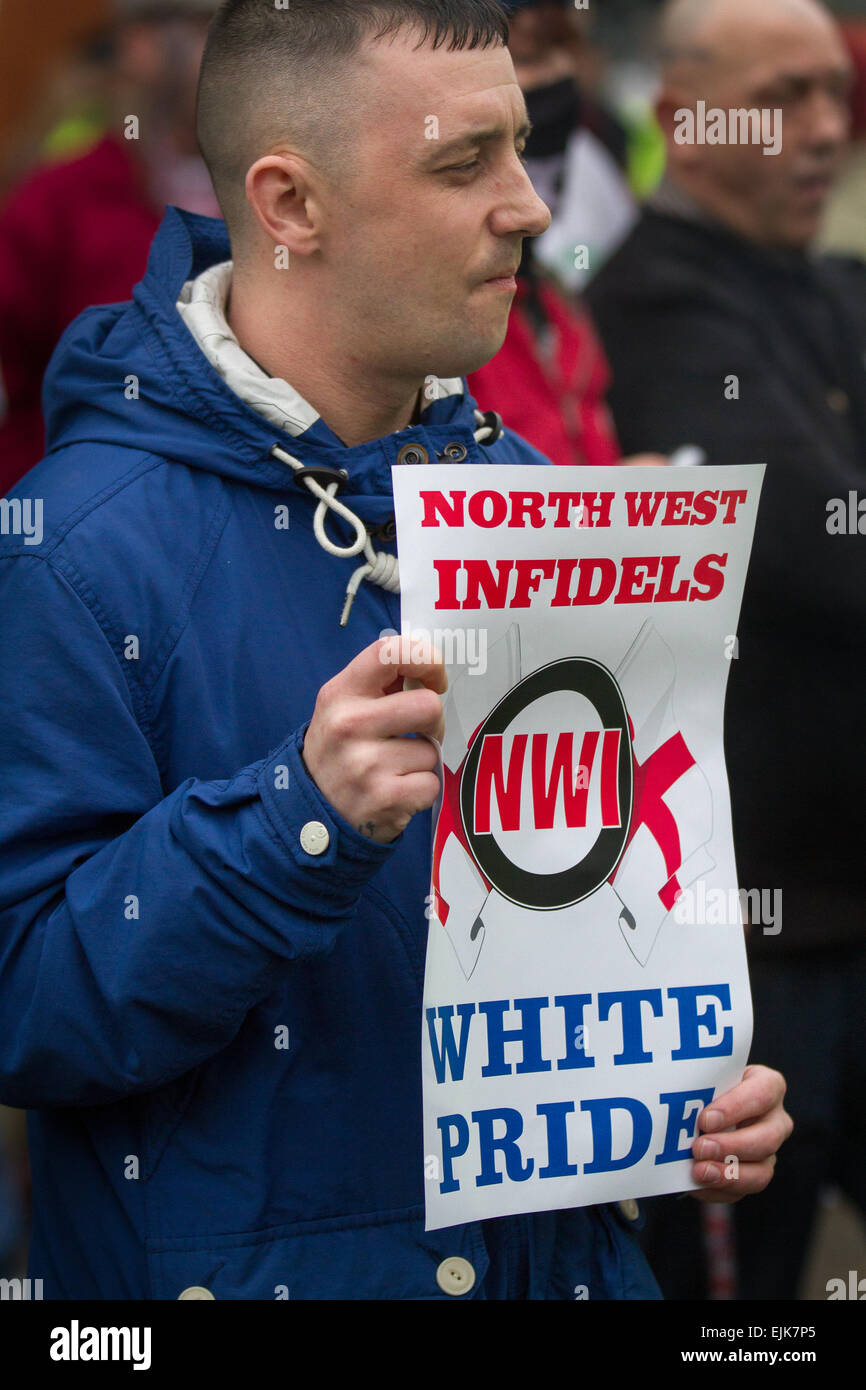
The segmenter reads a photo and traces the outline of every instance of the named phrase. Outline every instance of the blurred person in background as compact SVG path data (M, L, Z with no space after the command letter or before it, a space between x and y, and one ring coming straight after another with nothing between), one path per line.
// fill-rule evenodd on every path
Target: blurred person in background
M94 43L105 48L105 131L101 138L76 158L39 167L8 193L0 212L0 496L39 460L45 447L40 393L44 371L64 328L88 305L126 300L145 269L149 247L167 203L214 216L220 211L196 143L194 113L196 81L209 18L216 9L215 0L116 0L114 22Z
M603 466L620 462L622 453L605 396L610 383L610 372L595 329L578 296L562 284L559 273L540 263L535 250L550 232L525 241L504 345L491 361L467 377L470 390L483 410L507 402L506 423L557 464ZM509 8L509 51L532 125L522 158L534 189L552 212L552 227L561 225L563 192L567 188L570 208L578 201L585 221L557 233L557 245L575 243L587 221L598 220L605 207L592 207L599 186L592 182L586 187L568 158L576 139L585 133L600 151L603 145L583 124L609 133L613 145L618 141L616 121L582 93L579 83L581 49L568 0L513 0ZM626 187L612 155L602 151L620 185ZM658 464L665 460L648 456L629 463Z
M553 273L568 290L579 292L631 229L638 212L629 184L629 132L600 95L602 59L591 40L590 13L576 10L569 0L505 0L510 13L509 49L534 129L528 148L528 166L535 188L553 212L551 227L534 242L535 262Z
M866 491L866 267L858 261L818 257L812 250L820 219L847 144L851 63L834 20L816 0L672 0L662 18L664 69L657 114L668 139L668 174L628 239L591 284L587 296L613 370L612 410L624 449L668 450L683 440L694 441L710 464L767 463L726 708L726 747L740 885L766 894L775 909L747 928L756 1026L752 1051L785 1072L796 1128L771 1189L733 1216L741 1298L796 1298L822 1185L835 1184L866 1214L864 1095L866 1088L866 907L863 713L866 701L866 503L860 517L856 502ZM698 102L726 114L742 108L781 113L781 148L768 156L760 143L700 143ZM684 1203L662 1199L659 1248L650 1256L667 1295L695 1297L693 1261L677 1273L671 1265L673 1227L693 1221ZM685 113L694 113L694 139L688 140Z
M525 240L504 345L491 361L467 377L469 388L483 410L507 400L506 423L557 464L610 465L622 455L604 396L611 377L592 322L576 298L565 294L555 279L538 264L534 251L537 238ZM574 38L564 0L515 0L509 12L509 49L532 127L522 158L532 183L555 219L566 169L566 153L586 111L577 82Z
M843 26L843 33L855 70L855 81L851 96L852 142L843 164L840 176L828 200L820 238L821 249L856 255L866 260L866 21L848 23Z

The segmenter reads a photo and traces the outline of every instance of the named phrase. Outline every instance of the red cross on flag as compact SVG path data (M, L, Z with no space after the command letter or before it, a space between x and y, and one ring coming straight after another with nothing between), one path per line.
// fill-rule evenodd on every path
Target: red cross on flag
M633 807L626 849L609 881L623 905L618 920L624 938L638 961L645 966L663 921L683 889L715 865L706 848L713 831L713 811L710 785L689 750L677 724L674 705L676 674L675 657L650 620L646 622L615 674L626 703L631 728L634 775Z

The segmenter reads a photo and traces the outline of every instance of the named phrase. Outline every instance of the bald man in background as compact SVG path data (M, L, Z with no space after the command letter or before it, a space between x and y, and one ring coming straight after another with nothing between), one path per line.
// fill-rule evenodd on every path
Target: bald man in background
M610 401L624 450L667 452L688 441L712 464L768 464L726 709L726 741L740 885L782 905L774 921L753 919L748 931L755 1013L755 1052L785 1073L796 1129L770 1190L735 1216L742 1298L796 1298L821 1186L835 1183L866 1213L864 1166L866 919L863 870L866 677L866 539L850 523L866 487L866 269L861 262L816 257L811 246L847 140L850 61L830 13L810 0L674 0L662 14L663 81L657 109L668 147L668 174L631 236L593 282L587 295L614 373ZM665 1286L665 1254L654 1264L667 1296L696 1297L685 1274ZM764 125L739 119L742 109L763 112ZM725 113L716 123L711 144L707 138L712 111Z

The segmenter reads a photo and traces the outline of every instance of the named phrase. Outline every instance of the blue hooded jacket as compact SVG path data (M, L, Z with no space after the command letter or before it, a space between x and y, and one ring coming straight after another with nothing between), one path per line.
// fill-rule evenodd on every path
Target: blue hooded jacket
M391 467L404 443L421 442L432 459L450 443L464 444L468 463L550 463L507 429L489 448L475 442L474 402L466 391L432 401L412 428L348 449L320 419L292 438L243 402L209 362L175 307L184 282L231 255L224 222L168 208L132 302L88 308L65 332L43 382L49 452L9 496L42 500L44 533L37 544L11 533L0 541L0 767L0 1102L27 1109L34 1201L29 1271L50 1298L215 1299L659 1298L629 1219L617 1204L485 1221L424 1233L420 1045L431 813L417 815L393 845L367 840L322 797L299 755L319 687L387 629L400 629L399 596L362 582L346 627L338 626L347 579L360 561L326 555L312 533L316 502L270 449L279 443L305 464L347 469L342 497L371 527L392 518ZM298 836L311 819L325 824L330 842L320 855L306 853ZM280 506L288 506L289 528L274 525Z

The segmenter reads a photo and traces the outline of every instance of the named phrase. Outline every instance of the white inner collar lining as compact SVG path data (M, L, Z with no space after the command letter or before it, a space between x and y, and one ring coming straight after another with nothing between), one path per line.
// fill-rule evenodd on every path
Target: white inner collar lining
M225 309L232 278L233 262L229 260L211 266L184 284L177 302L177 309L202 351L233 392L272 424L294 436L300 436L320 418L318 412L284 379L268 376L240 345L225 317ZM464 393L463 379L459 378L433 378L435 386L431 399Z

